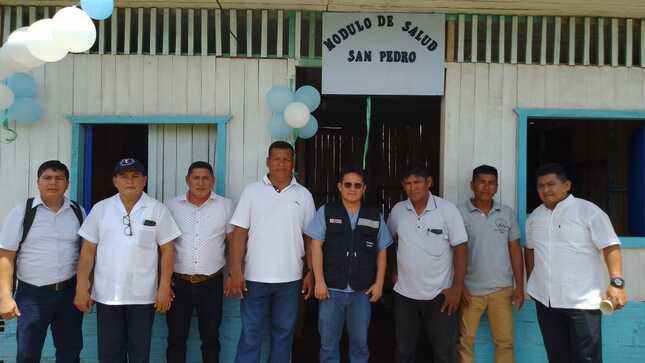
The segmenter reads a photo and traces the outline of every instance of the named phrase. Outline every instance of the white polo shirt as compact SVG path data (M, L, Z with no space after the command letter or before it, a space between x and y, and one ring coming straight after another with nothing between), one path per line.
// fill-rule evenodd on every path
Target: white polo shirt
M398 203L393 207L388 220L388 226L393 236L398 239L397 258L398 278L393 290L408 298L418 300L431 300L440 294L443 289L451 287L453 282L453 247L463 243L467 242L467 235L461 215L456 206L448 201L430 194L426 208L422 214L418 215L409 199Z
M211 192L209 197L201 206L196 206L188 201L185 193L165 203L183 234L175 240L175 272L192 275L196 274L209 275L217 272L226 264L225 251L225 243L226 235L233 229L229 222L233 212L233 203L231 199L223 197Z
M32 206L38 208L33 223L17 256L17 278L21 281L38 286L48 285L67 280L75 275L80 249L78 230L80 226L79 221L71 207L69 199L65 198L62 208L55 212L44 204L40 197L35 197ZM5 250L16 251L22 236L23 230L22 226L25 212L25 203L13 208L5 219L0 234L0 248Z
M313 217L315 210L313 199L310 192L293 178L290 184L280 192L277 192L266 175L262 180L248 185L243 191L230 223L249 230L245 263L245 280L267 283L278 283L295 281L302 278L304 249L303 232L305 227Z
M158 246L168 243L182 234L167 208L161 203L144 193L130 212L131 236L126 235L123 219L127 212L118 194L103 200L95 205L81 227L79 234L88 241L98 245L95 263L92 299L100 303L111 305L150 304L154 303L158 284ZM154 226L144 225L144 221L154 222Z
M602 249L620 243L608 216L596 205L588 201L570 196L558 203L552 211L542 204L533 211L526 222L527 241L526 247L534 250L534 268L528 282L527 290L530 296L539 301L544 305L556 308L598 309L605 289L603 278L607 272L603 259Z

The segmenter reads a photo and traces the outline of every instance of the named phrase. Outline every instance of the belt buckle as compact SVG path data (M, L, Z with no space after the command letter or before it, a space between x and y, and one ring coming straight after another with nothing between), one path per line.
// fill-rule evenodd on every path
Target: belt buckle
M197 276L195 275L190 275L189 280L190 283L192 284L196 283L196 280L195 280Z
M58 282L54 284L54 291L56 291L57 292L62 290L61 285L62 285L61 282Z

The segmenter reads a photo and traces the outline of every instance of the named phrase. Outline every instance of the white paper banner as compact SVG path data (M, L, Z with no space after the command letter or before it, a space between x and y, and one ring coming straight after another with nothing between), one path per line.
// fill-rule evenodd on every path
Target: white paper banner
M401 95L443 95L444 87L444 68L445 16L441 14L409 14L389 13L381 14L351 13L323 13L322 94Z

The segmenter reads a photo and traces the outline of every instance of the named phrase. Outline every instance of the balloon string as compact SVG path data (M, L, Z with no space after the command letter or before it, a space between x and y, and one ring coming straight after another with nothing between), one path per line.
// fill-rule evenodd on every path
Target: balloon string
M363 153L363 169L367 168L366 167L366 162L369 144L369 139L371 123L371 96L367 96L366 109L366 134Z
M2 127L3 129L11 134L11 136L6 137L4 141L8 143L10 143L16 140L17 136L17 132L9 127L9 121L6 117L2 123Z

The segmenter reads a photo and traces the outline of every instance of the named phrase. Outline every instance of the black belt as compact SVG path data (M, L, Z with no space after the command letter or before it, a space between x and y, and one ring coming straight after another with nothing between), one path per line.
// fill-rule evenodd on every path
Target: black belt
M71 285L75 284L76 278L76 276L73 276L73 277L67 280L59 282L53 284L38 286L31 284L18 280L19 282L18 287L22 284L30 286L36 288L40 288L49 290L54 291L61 291L67 287Z

